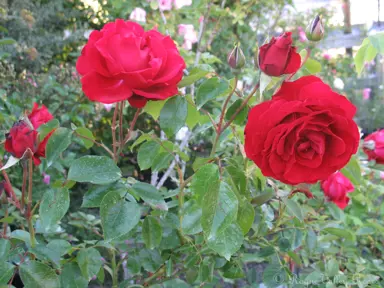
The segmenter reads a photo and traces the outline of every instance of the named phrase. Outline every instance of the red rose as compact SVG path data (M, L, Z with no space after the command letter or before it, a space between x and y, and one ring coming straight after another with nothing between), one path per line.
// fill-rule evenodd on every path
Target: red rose
M139 108L143 107L148 100L163 100L178 94L177 84L182 79L185 63L171 38L163 35L155 30L144 31L140 25L134 22L119 19L114 22L106 24L101 31L92 31L88 42L83 49L76 66L78 71L82 76L81 82L84 93L91 100L108 104L128 99L129 103L134 107Z
M265 176L269 176L288 184L311 183L326 179L329 175L340 169L347 164L353 154L357 151L360 136L356 123L352 120L357 108L347 100L347 98L332 91L330 87L314 76L306 76L292 82L284 82L279 90L270 101L267 101L253 107L249 114L248 121L245 128L245 150L247 155L261 170Z
M33 154L33 158L35 165L39 165L41 162L40 158L45 156L45 149L49 138L53 132L49 133L40 143L38 140L38 134L37 130L39 126L48 122L54 118L49 112L47 108L43 104L40 109L35 102L32 112L28 116L29 122L31 122L32 126L28 123L22 120L15 123L8 134L6 136L5 146L5 150L12 154L15 158L22 158L27 149L31 150Z
M325 180L321 182L321 187L324 193L328 200L334 202L340 209L344 209L349 203L349 198L347 197L347 193L353 192L354 188L353 184L351 183L349 179L345 177L342 173L336 172L331 175Z
M363 150L367 155L369 160L374 160L379 164L384 164L384 130L380 130L373 133L367 136L364 140L364 146Z
M273 37L270 42L260 47L259 52L259 66L262 71L266 74L270 76L280 76L284 74L291 74L296 72L300 67L301 63L301 59L300 55L296 51L296 47L292 46L291 32L285 32L280 36L276 38Z

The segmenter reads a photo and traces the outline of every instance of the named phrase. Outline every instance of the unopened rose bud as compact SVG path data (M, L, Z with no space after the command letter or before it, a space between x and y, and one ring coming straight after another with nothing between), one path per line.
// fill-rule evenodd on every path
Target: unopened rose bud
M245 57L242 50L241 49L238 44L237 44L234 49L230 52L228 56L227 61L229 65L233 70L238 72L240 69L244 67L245 63Z
M316 42L321 40L324 36L324 27L321 19L319 15L317 15L307 28L306 31L306 36L308 40Z

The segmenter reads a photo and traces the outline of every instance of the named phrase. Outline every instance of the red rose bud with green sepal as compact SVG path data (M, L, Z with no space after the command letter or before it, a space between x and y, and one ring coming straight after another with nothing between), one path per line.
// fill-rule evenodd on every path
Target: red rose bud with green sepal
M320 16L318 15L317 15L314 20L310 23L306 30L306 36L308 40L315 42L320 41L324 36L324 27Z
M47 142L53 131L46 136L42 141L39 141L37 129L42 125L48 122L54 118L49 112L47 108L43 104L39 109L38 104L34 103L33 109L31 113L27 116L28 119L17 121L6 135L5 150L10 153L17 158L22 158L28 149L33 153L33 159L35 165L39 165L41 162L40 158L45 158L45 150Z
M291 74L296 72L300 67L301 63L301 59L300 55L296 51L296 47L292 46L291 32L284 32L281 36L277 37L273 37L270 42L260 47L258 61L260 69L267 75L277 77L286 74Z
M346 195L354 191L354 187L350 180L346 177L340 172L336 172L331 175L325 180L321 182L321 187L327 200L332 202L336 204L340 209L344 209L348 204L350 199Z

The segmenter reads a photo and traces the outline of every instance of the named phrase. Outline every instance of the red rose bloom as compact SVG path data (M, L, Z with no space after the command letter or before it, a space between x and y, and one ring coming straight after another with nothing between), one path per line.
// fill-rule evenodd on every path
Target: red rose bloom
M22 120L15 123L8 134L6 136L5 146L5 150L12 154L15 158L22 158L27 149L31 150L33 154L33 158L35 165L39 165L41 162L40 158L45 156L45 149L49 138L53 132L48 135L40 142L38 140L38 134L37 130L39 126L48 122L54 118L49 112L47 108L43 104L40 109L35 102L32 112L28 116L29 122L31 122L32 126L28 123Z
M346 194L354 191L354 187L350 180L341 173L337 172L331 175L325 180L321 182L321 187L324 193L328 200L334 202L340 209L344 209L349 203L349 199Z
M384 164L384 130L380 130L373 133L367 136L364 140L364 146L363 150L368 157L368 160L374 160L379 164ZM372 143L372 149L368 148L368 147L371 141Z
M248 121L245 128L245 150L247 157L254 161L265 176L269 176L288 184L311 183L326 179L329 175L340 169L348 163L352 154L356 153L359 142L359 133L356 123L352 120L357 108L343 96L332 91L330 87L314 76L306 76L292 82L284 82L279 90L270 101L267 101L253 107L249 114Z
M164 100L178 93L177 84L182 79L185 63L173 41L169 36L165 36L155 30L144 31L140 25L134 22L119 19L114 22L106 24L101 31L93 31L77 62L77 70L81 76L82 88L85 94L90 100L108 104L128 99L129 103L134 107L139 108L143 107L148 100Z
M273 37L270 42L260 47L259 52L259 65L260 69L266 74L270 76L280 76L284 74L291 74L296 72L300 67L301 63L301 59L300 55L296 51L296 47L293 47L292 44L291 32L285 32L280 36L276 38Z

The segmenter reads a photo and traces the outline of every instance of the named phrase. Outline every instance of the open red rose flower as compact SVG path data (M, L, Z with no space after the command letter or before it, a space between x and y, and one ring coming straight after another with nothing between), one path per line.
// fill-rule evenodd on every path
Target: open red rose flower
M285 183L295 185L301 183L314 183L327 177L347 164L351 157L358 149L360 135L357 126L353 120L356 108L347 98L333 91L316 76L306 76L292 82L284 82L279 90L270 101L267 101L253 107L249 114L248 121L245 128L245 149L247 157L254 161L265 176L272 177Z
M76 64L77 70L82 76L81 80L84 93L90 100L108 104L126 100L134 107L139 108L143 107L148 100L163 100L178 93L177 85L182 78L185 67L185 63L173 41L169 36L165 36L155 30L146 31L137 23L120 19L107 24L100 31L93 31Z
M29 121L20 120L14 124L10 131L6 136L5 146L5 150L10 153L17 158L22 158L25 152L29 149L32 151L33 155L34 164L38 166L41 162L40 157L45 158L45 150L47 142L53 131L49 134L40 142L38 138L38 134L37 130L41 125L46 123L53 119L53 117L49 112L47 108L43 105L39 108L37 103L35 102L31 113L27 116Z
M259 54L259 59L258 59L260 68L264 73L268 75L277 77L286 74L291 74L296 72L300 67L301 63L301 59L300 54L296 52L296 47L292 46L291 32L286 32L276 38L273 37L270 42L260 47Z
M331 175L325 180L321 182L321 187L328 201L334 202L340 209L344 209L348 204L350 199L346 194L354 191L354 187L350 180L344 176L341 172L336 172Z

